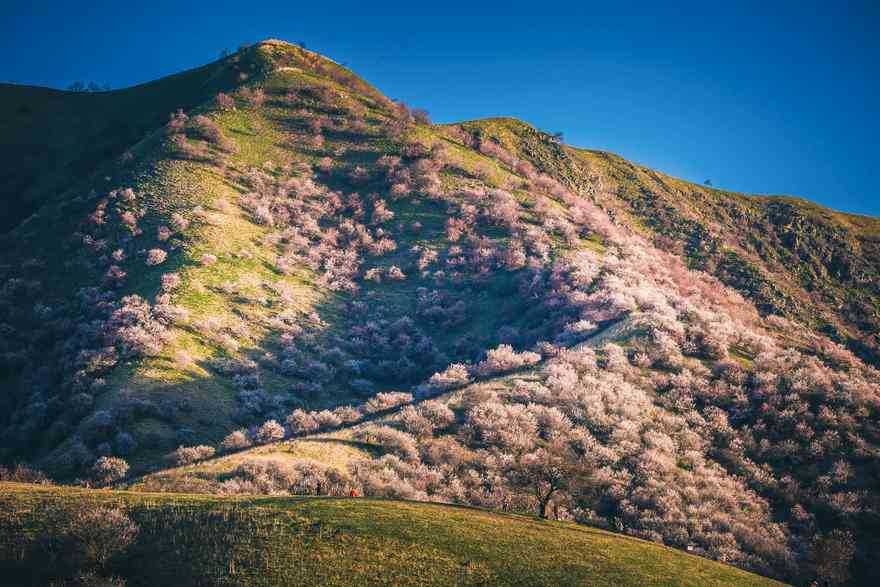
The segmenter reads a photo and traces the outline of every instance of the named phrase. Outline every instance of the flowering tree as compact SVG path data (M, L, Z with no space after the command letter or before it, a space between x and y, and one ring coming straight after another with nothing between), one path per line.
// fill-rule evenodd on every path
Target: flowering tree
M95 482L103 485L118 481L125 477L129 469L129 465L124 459L104 456L99 458L92 467L92 477Z
M231 96L221 92L216 95L215 100L219 108L223 110L235 110L235 99Z
M167 257L167 253L161 249L155 248L148 251L146 259L146 264L150 266L158 265L164 262Z
M67 524L61 531L60 536L66 556L79 566L87 568L92 567L103 569L113 556L127 549L136 540L140 528L121 510L98 507L84 506Z
M583 484L587 471L585 463L564 440L560 439L519 457L510 468L508 473L513 484L526 489L532 493L535 499L537 515L542 518L548 518L548 507L552 500L560 494L584 490Z
M283 439L285 435L284 428L275 420L270 419L261 425L254 433L254 440L259 444L266 444L278 441Z

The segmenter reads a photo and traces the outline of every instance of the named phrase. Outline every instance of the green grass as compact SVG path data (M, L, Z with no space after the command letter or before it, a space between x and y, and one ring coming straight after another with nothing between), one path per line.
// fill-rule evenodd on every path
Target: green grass
M141 528L137 542L124 554L110 561L108 571L127 580L129 586L150 585L592 585L636 586L673 585L773 585L779 583L741 570L658 545L593 528L471 508L386 500L338 498L218 498L209 496L98 491L4 483L0 485L0 571L6 582L44 584L54 571L38 540L78 507L91 504L121 506Z

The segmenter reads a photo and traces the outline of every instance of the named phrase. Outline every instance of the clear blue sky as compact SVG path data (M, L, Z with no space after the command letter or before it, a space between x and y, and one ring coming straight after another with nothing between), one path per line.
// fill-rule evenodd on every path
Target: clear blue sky
M880 168L878 106L880 102L880 3L875 1L647 2L498 2L297 2L174 2L156 0L133 7L126 2L35 1L8 4L0 21L0 81L63 87L78 79L124 87L209 62L225 47L271 38L306 42L307 46L345 63L391 97L430 111L435 121L444 122L492 116L515 116L549 131L563 130L570 145L608 150L667 173L698 182L710 177L716 186L745 192L797 195L843 210L880 216L880 200L875 176Z

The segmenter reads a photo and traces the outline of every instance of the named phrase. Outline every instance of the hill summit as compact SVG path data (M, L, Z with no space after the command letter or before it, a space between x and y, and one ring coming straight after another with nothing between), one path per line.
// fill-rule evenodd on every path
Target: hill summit
M346 68L311 51L268 40L201 68L124 90L89 95L3 85L0 150L11 164L2 176L5 260L0 269L0 325L4 394L0 399L1 457L10 464L26 460L61 481L124 486L142 490L252 494L366 495L464 504L599 525L782 579L800 580L828 570L828 541L858 544L852 576L867 584L876 577L867 557L877 540L880 291L880 220L837 213L797 199L754 197L686 183L601 152L576 149L525 123L504 117L435 126L426 113L392 101Z

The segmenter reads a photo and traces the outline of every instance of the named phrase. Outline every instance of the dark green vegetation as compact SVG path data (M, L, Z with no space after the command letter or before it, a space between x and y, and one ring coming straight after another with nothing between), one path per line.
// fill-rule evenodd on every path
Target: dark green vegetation
M97 504L122 508L139 527L138 539L127 550L108 561L106 572L126 580L129 586L222 584L227 585L592 585L637 586L778 585L774 581L661 546L583 526L451 506L385 500L322 498L234 498L78 490L0 483L0 570L5 584L44 584L63 570L62 557L51 559L46 543L76 510Z
M4 165L0 182L0 230L6 232L75 184L97 172L101 166L122 156L128 148L165 123L169 112L179 108L189 109L211 98L215 93L231 87L239 80L228 62L217 62L201 68L122 91L87 93L68 92L35 87L0 85L0 108L7 114L0 119L0 157L15 164Z
M694 186L602 153L571 148L527 124L507 118L433 126L424 114L392 102L340 65L301 48L270 40L202 68L120 92L82 94L2 87L4 141L11 164L0 283L0 464L30 463L62 482L193 493L366 496L457 503L599 525L792 582L846 576L871 585L880 481L880 379L877 372L878 220L841 214L794 199L752 197ZM855 548L828 548L839 537ZM0 468L0 478L22 479Z

